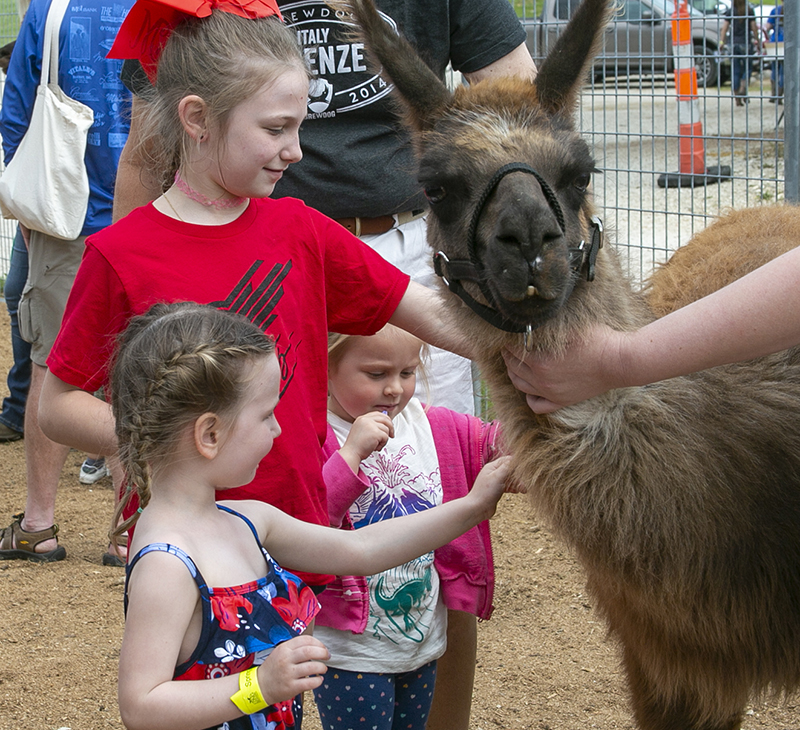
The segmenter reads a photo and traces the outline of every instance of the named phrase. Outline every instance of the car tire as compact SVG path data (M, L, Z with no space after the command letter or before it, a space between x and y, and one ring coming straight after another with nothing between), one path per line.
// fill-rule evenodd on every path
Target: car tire
M702 44L694 44L694 54L695 64L697 71L697 79L698 87L703 87L707 88L715 86L718 82L720 69L719 58L713 50Z

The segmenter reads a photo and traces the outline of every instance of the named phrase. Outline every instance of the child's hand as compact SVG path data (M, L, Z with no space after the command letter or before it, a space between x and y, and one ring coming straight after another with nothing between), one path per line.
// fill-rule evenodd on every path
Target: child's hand
M490 462L483 467L476 479L473 487L468 496L479 501L486 513L484 520L494 515L497 503L505 491L505 483L509 473L511 456L502 456Z
M349 434L344 444L340 450L340 454L351 464L350 457L357 460L359 464L372 453L383 448L389 439L394 436L394 430L392 420L387 414L380 412L370 412L356 418L352 426Z
M301 635L278 645L259 667L257 671L258 682L264 698L270 705L286 701L307 690L313 689L321 685L327 666L323 663L331 657L324 644L311 635Z

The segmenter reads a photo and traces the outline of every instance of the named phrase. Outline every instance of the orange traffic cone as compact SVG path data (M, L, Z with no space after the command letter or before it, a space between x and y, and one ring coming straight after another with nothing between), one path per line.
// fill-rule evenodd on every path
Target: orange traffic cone
M695 65L692 38L691 21L686 0L681 0L673 14L671 26L674 64L674 80L678 104L679 142L679 172L662 174L658 179L658 187L690 187L718 182L731 176L730 166L721 166L706 168L703 130L698 97L697 73Z

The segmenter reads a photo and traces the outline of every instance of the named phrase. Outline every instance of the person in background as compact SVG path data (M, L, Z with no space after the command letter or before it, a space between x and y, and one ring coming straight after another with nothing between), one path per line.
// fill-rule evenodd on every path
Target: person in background
M0 412L0 443L6 443L22 439L24 432L24 413L30 381L31 362L30 357L30 344L23 340L19 333L17 310L20 298L27 278L28 264L28 253L19 227L17 227L13 241L8 270L4 286L4 297L9 314L11 325L11 337L13 364L7 376L8 397L4 398ZM16 40L0 47L0 70L6 74ZM20 7L20 19L25 15Z
M110 225L117 162L127 137L130 114L130 94L118 80L121 62L104 57L133 1L88 0L68 7L61 25L59 37L59 84L66 94L92 107L95 121L88 134L85 161L91 187L86 219L80 237L68 242L19 225L29 253L29 272L18 313L21 336L31 344L32 371L24 424L27 488L24 511L14 516L10 525L0 531L0 559L22 559L43 562L63 560L67 551L58 544L55 509L58 480L70 448L49 439L41 429L38 416L42 385L47 371L46 360L60 326L65 304L83 253L85 237ZM31 0L10 58L0 114L0 128L6 165L10 162L27 130L41 74L44 27L51 0Z
M18 310L28 271L28 253L21 230L17 226L4 288L4 297L10 319L13 362L7 376L7 384L9 395L3 400L0 415L0 444L15 441L23 438L25 409L31 377L31 345L21 337L19 330Z
M92 485L110 475L110 471L104 456L95 454L88 454L82 463L79 472L79 480L81 484Z
M721 15L724 19L720 33L720 38L731 47L732 59L732 88L737 106L743 106L748 100L748 89L751 71L750 58L756 53L761 54L761 39L759 33L754 10L747 0L733 0L732 5ZM730 41L725 41L729 28L731 32Z
M766 24L769 35L769 41L781 44L784 40L783 3L776 5L770 12ZM784 85L784 64L783 60L776 60L771 62L771 94L769 102L782 104Z
M416 179L416 167L409 139L394 111L388 81L370 70L363 46L348 36L349 20L318 0L279 0L287 24L294 30L314 73L302 130L303 159L290 166L275 186L274 197L294 197L330 216L419 283L431 287L435 278L426 239L426 199ZM467 0L456 3L440 0L376 0L384 19L417 46L429 66L444 80L449 63L470 83L507 74L535 78L536 67L525 45L526 33L508 0ZM448 653L438 662L437 691L428 730L468 730L477 644L477 621L469 613L452 611L448 621ZM145 114L152 85L139 62L125 63L122 78L135 95L131 135L121 158L115 197L115 220L162 194L162 181L149 172L142 146L138 144L140 121ZM473 381L470 361L434 348L429 373L430 403L464 413L474 413Z

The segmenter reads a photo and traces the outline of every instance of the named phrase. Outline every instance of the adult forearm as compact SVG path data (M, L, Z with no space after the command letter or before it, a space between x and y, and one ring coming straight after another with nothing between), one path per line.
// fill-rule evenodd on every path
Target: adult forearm
M133 210L152 201L161 194L160 188L143 169L129 162L124 162L120 159L115 186L112 216L112 221L115 222L124 217Z
M621 332L599 325L581 334L559 354L504 352L512 383L526 395L530 406L536 413L547 413L598 395L610 389L646 384L724 364L758 357L800 344L800 251L798 247L726 287L635 332Z
M611 376L622 385L639 385L724 364L749 359L785 349L800 343L800 247L781 256L732 284L625 337L622 341L618 363L621 371Z

